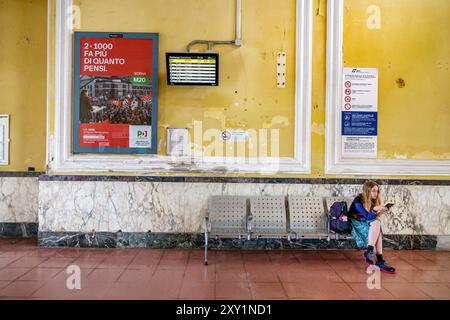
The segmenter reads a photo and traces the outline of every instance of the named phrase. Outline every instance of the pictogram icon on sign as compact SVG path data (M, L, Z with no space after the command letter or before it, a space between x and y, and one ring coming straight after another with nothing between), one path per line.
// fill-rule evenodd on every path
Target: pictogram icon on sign
M350 89L346 89L345 92L346 95L350 95L351 94L351 90Z
M350 103L346 103L344 106L344 107L346 110L350 110L351 108L351 104Z
M344 102L350 102L351 101L351 97L349 96L345 96L344 100L346 101Z
M345 87L348 88L352 87L351 86L351 82L350 81L346 81L345 83Z
M226 141L230 139L231 137L231 133L228 131L223 131L222 134L222 139Z

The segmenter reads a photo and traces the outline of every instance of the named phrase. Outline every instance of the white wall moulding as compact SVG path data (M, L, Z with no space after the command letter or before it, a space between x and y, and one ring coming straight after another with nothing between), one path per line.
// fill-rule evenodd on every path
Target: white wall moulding
M309 174L311 170L310 156L311 100L312 11L312 0L296 0L296 45L295 112L295 137L294 158L260 158L254 161L250 158L241 159L234 157L227 158L217 157L176 157L157 155L134 156L126 155L115 155L71 154L71 120L72 70L72 36L73 32L71 24L72 0L61 0L56 2L55 50L54 97L55 101L54 132L50 133L49 120L47 125L48 161L48 172L52 174L71 172L132 172L148 174L156 172L230 172L270 174L279 173L290 173ZM47 76L48 88L52 85L50 71ZM53 31L49 29L48 42ZM50 111L50 98L46 106ZM51 52L49 48L48 57Z
M379 159L342 159L341 150L340 114L342 97L340 88L342 87L343 51L343 10L344 0L329 0L327 4L327 59L326 94L326 129L325 172L327 174L375 175L427 175L450 176L450 160L437 160Z
M0 165L8 165L9 163L9 115L1 114L0 117Z

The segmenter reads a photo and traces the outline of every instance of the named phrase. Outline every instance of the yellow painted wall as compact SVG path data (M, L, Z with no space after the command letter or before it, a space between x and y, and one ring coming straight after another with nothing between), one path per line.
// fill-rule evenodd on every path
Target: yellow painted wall
M176 87L166 85L165 52L172 51L186 51L186 45L194 39L233 40L235 36L235 1L221 0L151 0L139 0L127 1L126 15L123 10L123 1L98 0L94 1L73 1L80 9L81 15L79 31L157 32L160 36L159 59L159 77L158 154L166 154L166 127L190 128L191 137L194 136L193 121L201 121L203 131L210 129L244 129L279 128L280 145L279 156L291 158L294 154L294 107L295 92L294 88L295 74L295 1L248 0L242 1L242 36L245 44L240 48L227 45L219 45L213 48L220 53L220 85L216 87ZM279 89L276 85L276 56L278 51L287 51L287 88ZM200 45L193 49L206 50L205 46ZM204 141L203 146L211 145L211 141ZM247 149L246 156L251 153Z
M295 0L272 1L266 0L243 0L242 25L243 46L239 48L228 46L215 46L221 57L220 86L215 88L199 87L167 87L163 54L167 51L185 51L186 44L195 39L234 39L234 1L224 0L150 0L131 0L126 2L126 13L123 0L85 0L73 2L81 7L81 31L103 31L158 32L160 36L159 112L158 145L160 155L165 153L165 127L191 127L193 120L203 120L203 128L259 128L272 126L279 129L282 143L279 156L293 156L295 30ZM448 43L449 33L448 20L449 2L444 0L372 0L345 0L344 19L344 65L352 67L378 67L380 72L379 109L379 158L391 159L397 156L412 159L449 159L449 103ZM337 177L324 174L325 123L326 41L326 0L314 0L313 26L312 141L311 147L312 173L309 177ZM286 51L288 55L287 89L278 89L275 82L276 51ZM366 25L369 14L365 11L371 3L381 7L381 30L368 30ZM395 81L404 78L405 86L401 89ZM45 150L45 136L37 145ZM446 179L446 177L425 177L420 178ZM51 49L53 55L54 41L52 36Z
M27 171L28 167L33 167L38 171L45 171L46 125L46 78L47 0L1 0L0 6L0 114L10 114L10 147L9 151L10 165L6 166L0 166L0 171Z
M450 159L450 75L449 71L450 57L450 1L446 0L345 0L344 13L344 65L350 67L379 67L378 152L378 159L390 159L399 158L428 160L433 159ZM372 6L378 6L380 15L380 23L377 27L374 21L377 8ZM367 19L373 28L367 28Z

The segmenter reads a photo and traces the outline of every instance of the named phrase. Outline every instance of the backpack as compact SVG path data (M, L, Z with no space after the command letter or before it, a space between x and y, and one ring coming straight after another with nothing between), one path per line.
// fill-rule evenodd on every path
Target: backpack
M338 233L350 233L351 229L351 225L348 216L347 203L344 201L337 201L332 204L329 211L330 215L330 229Z

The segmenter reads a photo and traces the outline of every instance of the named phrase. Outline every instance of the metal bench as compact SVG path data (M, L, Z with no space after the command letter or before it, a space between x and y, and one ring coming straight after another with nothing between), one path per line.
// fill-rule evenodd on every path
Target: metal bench
M247 197L239 196L211 196L208 201L208 209L205 214L204 223L205 247L205 258L204 262L207 266L208 240L210 236L225 238L240 238L248 236L248 230L247 226L248 222L248 202Z
M337 201L345 201L347 204L348 209L350 209L350 207L354 199L354 197L327 197L324 199L325 211L327 215L328 225L328 229L330 233L335 234L335 238L337 239L341 238L348 239L352 239L354 238L350 234L346 235L336 233L333 231L329 229L330 219L330 217L329 210L332 204Z
M286 220L286 205L284 196L256 196L250 198L250 203L249 232L251 237L278 238L288 237L288 235Z
M288 206L290 225L290 229L293 234L295 234L296 239L303 238L318 238L320 239L324 237L329 241L329 226L326 212L323 208L323 201L321 197L288 196Z
M204 262L207 266L208 250L208 240L212 237L219 238L235 238L248 240L262 238L276 238L280 239L287 238L287 240L307 238L326 238L329 242L332 232L329 226L329 208L336 201L346 201L349 207L354 199L349 197L313 197L291 196L256 196L252 197L236 196L211 196L208 201L208 208L204 219L205 253ZM336 239L343 238L352 238L351 235L340 235L335 233Z

